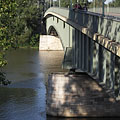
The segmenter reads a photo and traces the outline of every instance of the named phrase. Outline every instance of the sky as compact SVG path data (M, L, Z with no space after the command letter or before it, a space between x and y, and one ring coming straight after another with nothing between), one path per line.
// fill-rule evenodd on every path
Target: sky
M105 4L107 4L113 0L106 0ZM92 0L87 0L90 1L94 1Z

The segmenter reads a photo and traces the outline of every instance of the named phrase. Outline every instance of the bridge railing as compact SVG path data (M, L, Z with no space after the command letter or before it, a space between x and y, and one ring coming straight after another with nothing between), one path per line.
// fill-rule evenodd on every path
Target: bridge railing
M114 18L108 17L104 17L98 14L93 13L89 12L80 11L76 11L64 9L55 8L51 8L46 12L52 12L57 14L65 18L65 22L71 26L73 27L72 34L72 48L67 51L70 53L72 53L72 61L71 68L73 68L79 71L87 72L89 74L94 78L98 80L98 82L102 85L107 89L108 89L111 94L118 99L120 99L120 48L120 21ZM69 52L69 50L72 50L72 52ZM60 18L62 22L63 21L62 19ZM69 36L69 33L65 34L67 35L68 34ZM57 23L57 24L61 23L61 22Z
M105 13L103 14L116 17L119 17L120 19L120 3L118 1L114 0L105 0L103 5L102 1L104 0L97 1L99 0L93 0L88 2L83 0L84 1L80 1L78 0L78 1L84 9L85 2L86 3L88 10L92 12L101 14ZM58 8L63 7L70 8L70 7L74 8L74 4L75 5L77 1L67 0L65 1L67 2L63 4L61 0L53 0L55 1L51 0L45 0L46 2L45 1L46 5L46 9L49 7L53 6L54 7L60 7Z
M104 14L107 16L111 16L120 18L120 7L105 7L104 10ZM100 14L102 14L102 7L97 7L99 8L89 8L88 11Z

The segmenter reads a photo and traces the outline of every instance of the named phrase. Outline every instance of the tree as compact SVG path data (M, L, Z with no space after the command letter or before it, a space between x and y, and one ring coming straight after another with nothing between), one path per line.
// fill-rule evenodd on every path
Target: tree
M90 7L102 7L102 0L93 0L89 6Z
M12 46L14 46L14 41L13 43L14 37L12 37L14 33L14 24L16 13L15 15L16 4L15 0L1 0L0 3L0 69L7 64L7 62L4 58L5 54L5 51L9 49ZM0 71L0 84L2 83L6 85L7 84L10 82L7 80L5 80L5 73L4 73Z
M112 7L120 7L120 0L114 0L108 4L111 6Z
M38 42L39 39L38 38L39 35L37 34L40 34L40 29L41 23L40 25L41 17L41 13L43 8L41 4L38 3L38 0L16 0L17 4L17 8L16 13L17 13L16 22L15 21L16 25L15 34L17 38L17 45L24 46L35 46Z
M61 7L68 7L70 4L70 0L61 0ZM77 1L78 1L78 4L79 2L82 6L83 4L88 2L88 0L78 0L72 0L72 2L73 6L76 2L77 4Z
M0 3L0 69L7 64L7 62L4 58L6 50L9 50L9 48L15 48L15 49L20 46L26 45L27 46L34 46L38 44L39 36L40 32L41 20L41 14L43 6L42 5L38 5L38 0L1 0ZM5 72L4 74L1 70L0 72L0 85L1 83L6 84L10 82L6 80L5 79Z

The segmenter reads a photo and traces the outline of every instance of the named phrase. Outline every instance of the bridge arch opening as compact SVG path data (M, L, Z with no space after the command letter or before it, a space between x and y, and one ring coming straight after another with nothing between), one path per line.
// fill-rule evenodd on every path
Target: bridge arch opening
M59 36L56 30L53 26L49 26L51 27L48 29L48 35L53 35L51 36L59 37Z

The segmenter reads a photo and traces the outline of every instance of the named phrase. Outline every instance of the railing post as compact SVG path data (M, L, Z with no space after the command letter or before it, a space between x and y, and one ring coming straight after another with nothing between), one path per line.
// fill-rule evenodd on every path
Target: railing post
M102 14L104 17L104 2L107 0L102 0Z

